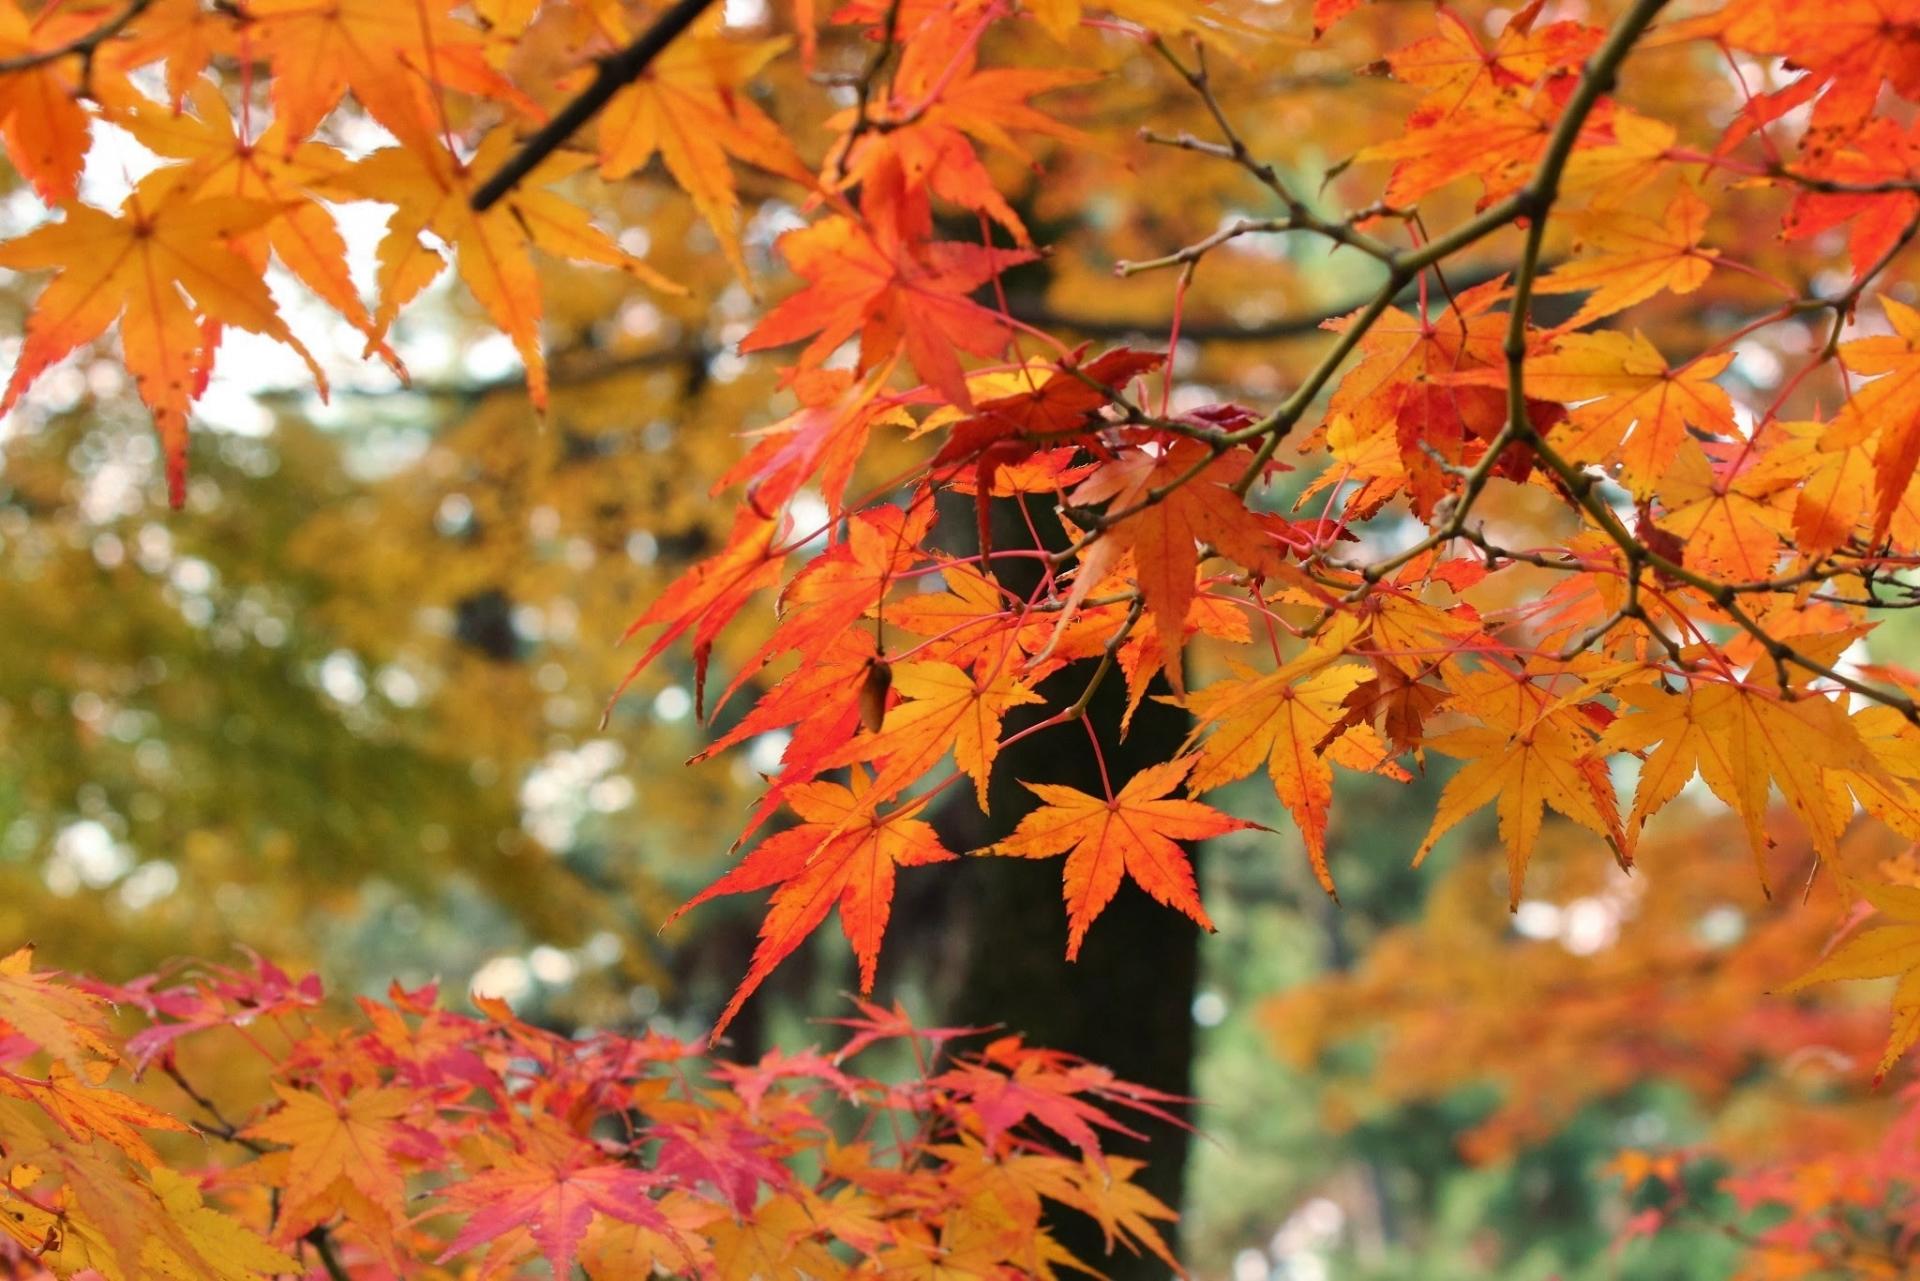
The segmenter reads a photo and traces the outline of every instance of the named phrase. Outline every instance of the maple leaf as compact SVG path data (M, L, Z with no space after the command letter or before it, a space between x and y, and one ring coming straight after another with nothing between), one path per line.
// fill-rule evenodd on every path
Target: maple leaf
M1722 149L1732 147L1756 129L1812 101L1809 144L1817 144L1823 134L1847 133L1853 124L1869 116L1884 82L1910 100L1920 95L1920 71L1915 71L1914 52L1920 48L1920 14L1902 0L1834 0L1815 8L1789 3L1729 5L1714 16L1724 38L1738 47L1791 57L1791 66L1805 74L1779 90L1750 98L1723 137Z
M1606 332L1558 336L1551 351L1527 357L1523 370L1527 394L1574 404L1564 423L1553 428L1549 439L1575 463L1619 460L1622 477L1637 498L1648 499L1682 452L1700 452L1690 428L1712 436L1738 437L1728 393L1712 381L1732 364L1732 353L1703 357L1677 370L1670 368L1658 350L1639 333ZM1504 386L1504 370L1487 370L1461 375L1458 381Z
M788 582L778 597L780 620L772 635L743 666L719 704L723 706L741 683L782 652L816 652L878 607L901 574L921 559L920 545L932 527L935 506L924 490L906 510L888 505L861 511L848 520L846 536L808 564Z
M838 214L782 236L777 245L787 264L809 283L768 312L739 345L742 352L761 351L809 339L799 358L803 367L815 367L847 339L860 336L859 372L864 373L903 350L919 376L956 405L973 404L956 350L989 357L1001 353L1012 333L1004 319L968 296L1007 268L1033 259L1033 252L942 241L923 241L909 235L889 216L870 211L864 220ZM863 193L863 207L870 210L888 198L878 193L886 182L874 182Z
M1066 854L1064 892L1070 918L1066 959L1075 961L1088 929L1128 876L1158 902L1180 911L1208 930L1214 928L1200 901L1189 858L1176 841L1194 841L1254 826L1197 802L1167 797L1194 766L1190 756L1140 770L1114 797L1096 797L1063 785L1022 782L1044 805L1022 818L1014 832L990 848L992 853L1039 859Z
M1860 192L1805 190L1799 193L1783 219L1782 234L1788 240L1805 240L1843 223L1851 223L1848 240L1849 257L1856 279L1866 280L1882 257L1902 241L1906 228L1920 212L1920 193L1897 186L1920 178L1920 127L1902 128L1884 117L1873 117L1835 148L1816 152L1799 166L1804 173L1835 185L1870 188L1880 184L1894 184L1893 190Z
M902 662L891 667L891 687L903 700L888 710L878 732L855 740L823 763L837 766L873 760L882 761L873 780L872 804L892 797L921 776L951 750L957 764L975 782L978 801L985 810L988 779L999 748L999 722L1011 707L1044 701L1013 670L1011 655L984 665L978 677L951 663L935 661Z
M1314 0L1312 8L1312 32L1316 41L1343 18L1361 7L1368 0Z
M1332 795L1332 762L1366 769L1362 754L1335 744L1347 730L1347 700L1372 674L1358 664L1331 664L1345 642L1320 643L1299 658L1262 677L1248 674L1214 683L1189 695L1185 704L1196 718L1195 736L1205 732L1190 781L1193 791L1208 791L1246 776L1265 763L1276 793L1299 826L1316 878L1327 893L1335 893L1326 854L1326 833ZM1349 624L1332 633L1350 640L1354 629Z
M1180 1124L1164 1105L1188 1101L1164 1092L1119 1081L1109 1069L1061 1051L1027 1045L1019 1035L995 1039L975 1057L958 1062L932 1082L970 1101L983 1137L990 1148L1012 1131L1033 1119L1069 1142L1087 1159L1099 1163L1105 1160L1099 1140L1101 1130L1139 1139L1140 1135L1108 1109L1113 1104L1170 1124Z
M1493 386L1473 386L1471 371L1501 369L1506 317L1491 310L1508 289L1504 276L1460 293L1447 313L1433 318L1390 308L1358 341L1359 359L1329 399L1327 437L1341 463L1381 480L1348 503L1355 516L1368 515L1402 493L1409 494L1415 513L1425 519L1458 482L1444 464L1469 465L1506 424L1506 396ZM1530 417L1543 429L1560 410L1529 402ZM1343 330L1356 320L1345 316L1328 327ZM1323 473L1329 484L1341 473Z
M649 1195L660 1181L653 1173L606 1161L593 1145L561 1130L555 1121L540 1119L518 1129L512 1150L487 1143L488 1166L464 1180L437 1190L446 1210L470 1216L440 1257L441 1263L515 1230L525 1230L550 1264L555 1277L569 1277L583 1237L598 1215L672 1237L676 1231Z
M1827 787L1827 770L1850 769L1880 773L1839 703L1818 695L1787 699L1748 684L1703 684L1677 694L1649 685L1626 686L1617 695L1632 710L1613 722L1600 738L1599 751L1642 750L1660 744L1641 766L1630 823L1638 830L1698 772L1712 792L1742 817L1763 885L1767 879L1764 855L1773 842L1766 829L1769 788L1775 786L1806 825L1818 853L1832 858L1848 815L1835 813Z
M723 550L693 565L627 627L621 638L623 642L650 626L665 624L665 628L625 675L613 695L614 699L681 634L692 628L696 674L696 709L704 717L704 680L712 643L724 626L756 592L778 582L785 552L776 544L787 528L785 519L762 516L750 507L739 510Z
M307 138L349 90L364 109L401 140L407 150L429 155L446 130L444 107L436 89L446 88L505 103L529 114L538 114L530 100L491 64L486 39L478 30L454 18L449 0L251 0L245 8L252 47L272 62L271 91L275 114L290 145Z
M1661 487L1667 510L1657 518L1658 527L1678 540L1687 566L1718 574L1734 582L1752 582L1768 578L1779 559L1792 516L1782 507L1796 478L1761 468L1716 468L1699 448L1683 448L1674 455Z
M812 778L826 754L843 746L866 719L864 700L881 665L873 633L866 629L848 629L832 638L771 687L738 723L692 758L696 761L708 759L722 751L771 730L794 727L781 761L787 766L773 790L783 792L785 783Z
M742 281L751 278L739 246L739 201L730 166L732 157L811 187L813 177L773 120L746 93L743 86L789 46L787 38L746 42L700 31L682 35L649 65L639 79L616 95L601 114L598 127L600 174L610 181L641 171L656 153L718 237L730 263ZM629 39L624 23L616 22L608 34L621 45ZM617 9L602 11L617 19Z
M286 1144L290 1149L285 1188L296 1214L305 1214L329 1203L335 1183L341 1181L397 1220L403 1213L405 1185L391 1150L403 1134L402 1120L415 1106L412 1092L398 1088L353 1089L334 1099L312 1090L294 1089L276 1082L273 1086L282 1106L243 1132L245 1137Z
M1510 906L1517 908L1528 862L1537 839L1544 809L1548 806L1608 841L1619 859L1627 859L1631 846L1620 825L1611 783L1603 762L1589 755L1600 728L1575 708L1561 707L1521 675L1491 669L1459 674L1450 682L1456 692L1454 705L1480 719L1482 725L1445 734L1428 742L1428 748L1466 761L1443 790L1432 826L1416 852L1414 862L1420 864L1442 835L1472 812L1489 803L1495 805L1509 870Z
M45 1081L10 1074L0 1075L0 1092L34 1103L66 1131L80 1140L99 1137L149 1168L162 1164L159 1157L135 1127L180 1132L190 1131L191 1127L165 1113L101 1084L111 1064L106 1060L92 1061L85 1075L77 1075L63 1060L55 1060Z
M1920 311L1884 295L1880 304L1895 333L1858 339L1839 346L1840 361L1853 372L1880 376L1856 389L1837 415L1819 447L1825 451L1841 450L1877 436L1874 461L1876 483L1872 527L1875 542L1884 537L1920 461Z
M748 481L747 502L760 513L778 510L811 480L835 520L842 514L846 487L876 425L903 417L902 410L876 398L893 371L893 361L884 362L856 381L846 370L800 370L792 380L792 388L803 404L799 410L771 426L749 433L756 443L737 464L716 481L710 493L716 496L733 485Z
M347 169L346 158L333 148L314 143L290 143L283 125L277 121L255 139L240 133L219 90L203 80L188 91L193 113L141 101L115 110L112 120L156 154L185 162L177 172L196 198L227 197L267 202L274 212L261 226L230 238L230 246L245 255L258 273L264 273L269 249L293 275L369 337L368 349L399 370L398 359L380 338L347 268L347 248L333 217L309 192L338 179Z
M95 50L95 65L103 63L125 71L163 61L168 102L178 109L218 56L232 54L235 44L235 26L229 14L202 5L198 0L153 0L139 13L139 21L121 33L124 38Z
M77 84L71 59L54 57L39 65L0 75L0 138L13 165L48 205L74 200L90 139L90 117L75 99ZM0 59L10 60L36 57L62 47L88 29L97 19L79 6L49 6L29 20L13 0L0 0Z
M1797 551L1811 560L1828 556L1871 523L1875 509L1874 436L1826 448L1822 439L1830 425L1822 422L1775 422L1771 426L1773 443L1762 464L1798 478L1792 528Z
M53 363L102 334L117 318L124 359L143 402L150 408L166 454L169 498L176 508L184 503L188 412L211 367L213 353L203 340L202 318L272 337L299 352L324 392L326 379L316 362L281 319L259 271L229 245L230 238L258 227L276 215L272 204L232 198L192 199L175 176L162 170L127 196L118 217L79 203L63 204L63 219L0 245L0 265L15 270L57 270L28 317L24 341L0 407L4 414Z
M1900 977L1892 998L1893 1019L1889 1039L1875 1073L1876 1086L1920 1037L1920 888L1902 885L1868 884L1860 887L1861 893L1888 922L1855 933L1838 944L1816 966L1781 989L1789 994L1816 984L1836 981Z
M880 127L860 134L842 164L844 186L870 182L895 167L907 184L994 219L1023 247L1031 243L1025 225L996 187L970 142L976 141L1009 153L1031 168L1035 159L1014 140L1015 132L1039 133L1082 148L1093 140L1028 105L1029 98L1098 78L1098 73L1080 69L978 68L978 27L986 20L956 9L936 16L904 48L886 101L867 108ZM832 128L851 129L855 115L846 112L828 122Z
M750 968L717 1022L713 1035L718 1037L754 990L838 905L842 926L860 964L862 993L871 990L892 901L896 869L953 859L927 823L910 816L919 807L910 806L886 815L875 813L875 787L856 769L851 787L824 781L798 784L785 791L786 800L804 822L759 843L741 863L674 912L669 921L714 897L775 887Z
M184 1036L217 1027L241 1027L263 1017L309 1011L321 1005L324 990L317 976L310 974L297 981L273 963L255 955L250 969L200 965L205 975L192 982L164 988L158 975L150 975L121 986L90 981L88 989L114 1003L128 1005L145 1013L155 1023L128 1038L124 1048L138 1072Z
M253 1281L257 1278L288 1275L301 1271L300 1262L272 1246L239 1220L205 1204L199 1187L190 1179L154 1162L149 1175L161 1208L193 1249L189 1254L176 1250L164 1236L152 1239L142 1256L154 1276L168 1278L204 1278L208 1281Z
M1158 367L1166 360L1162 354L1117 347L1084 364L1064 361L1048 370L1045 377L1037 380L1029 370L1020 377L1021 390L977 402L972 415L952 424L947 440L929 466L935 471L957 461L977 458L990 459L994 468L1056 443L1061 438L1094 428L1096 412L1113 399L1109 389L1122 390L1131 379ZM1019 441L1024 448L1011 452L999 452L995 447L1009 441Z
M116 1058L109 1035L106 1003L98 997L59 981L57 972L33 970L34 946L26 945L0 959L0 1020L34 1045L78 1071L85 1071L88 1063Z
M593 1281L624 1281L631 1277L653 1275L658 1269L673 1275L708 1275L712 1260L705 1248L706 1238L730 1217L724 1209L698 1197L671 1188L655 1203L674 1230L670 1233L604 1216L596 1217L588 1227L580 1251L580 1264Z
M1177 694L1185 689L1181 660L1203 543L1259 576L1276 577L1285 573L1285 547L1274 526L1249 510L1244 499L1230 488L1246 467L1246 459L1233 452L1210 458L1208 444L1183 438L1159 453L1134 450L1107 464L1073 491L1069 501L1077 507L1109 501L1113 512L1128 512L1101 534L1131 552L1141 596L1159 634L1165 673ZM1197 467L1201 470L1176 488L1168 488Z
M1528 88L1550 73L1564 74L1576 69L1600 43L1602 31L1586 24L1566 21L1534 26L1543 4L1538 0L1514 10L1490 48L1464 17L1444 8L1437 13L1438 33L1390 52L1385 63L1395 78L1425 91L1409 122L1415 128L1427 126L1477 101Z
M464 161L437 144L384 148L365 158L333 184L349 196L395 204L378 251L381 300L374 317L374 332L385 334L401 308L438 276L446 261L422 236L431 236L453 248L458 274L493 322L510 337L526 368L530 400L543 415L548 401L548 379L539 330L542 312L539 280L530 251L536 247L557 257L614 268L656 291L676 296L686 291L622 249L590 221L585 210L541 189L586 167L585 157L559 152L542 161L512 192L481 214L470 206L477 175L490 175L503 165L516 145L509 130L489 131L471 158Z
M185 1208L178 1193L169 1206L155 1190L175 1188L180 1177L163 1168L155 1170L152 1183L134 1174L113 1149L101 1144L49 1140L9 1128L7 1157L11 1172L0 1230L16 1239L57 1275L103 1275L109 1278L215 1278L219 1281L253 1281L258 1274L241 1259L224 1259L217 1250L222 1243L188 1215L174 1212ZM48 1175L55 1186L47 1199L17 1193L49 1190L32 1186Z
M1586 254L1547 273L1534 286L1538 293L1589 292L1589 297L1563 327L1578 328L1647 299L1664 290L1683 295L1697 291L1709 277L1718 251L1698 246L1709 216L1709 207L1691 186L1682 186L1660 219L1606 207L1566 214Z
M1572 89L1572 76L1561 76L1530 92L1495 87L1490 81L1455 108L1411 128L1400 138L1364 148L1356 158L1363 161L1392 160L1396 162L1386 187L1386 202L1403 207L1456 181L1471 177L1482 184L1481 208L1520 188L1532 173L1560 117L1562 102ZM1574 144L1579 148L1603 146L1614 141L1605 110L1597 110L1583 119Z
M917 1025L898 1000L889 1009L855 996L853 1002L859 1013L855 1016L822 1019L824 1023L849 1029L853 1033L831 1058L835 1065L843 1063L875 1044L898 1039L922 1040L937 1053L948 1041L989 1030L981 1027L925 1027Z
M773 1196L744 1218L716 1223L712 1229L715 1275L723 1281L834 1281L849 1274L849 1269L817 1240L818 1228L803 1203L790 1195Z

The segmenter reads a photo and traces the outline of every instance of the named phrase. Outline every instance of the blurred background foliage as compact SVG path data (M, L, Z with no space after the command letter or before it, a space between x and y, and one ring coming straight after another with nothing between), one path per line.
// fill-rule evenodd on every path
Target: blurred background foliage
M731 351L757 309L680 193L656 172L601 189L607 221L692 292L684 301L637 295L622 276L546 265L554 408L536 422L510 351L443 282L397 332L412 387L357 362L352 333L307 331L338 379L332 403L315 403L279 352L225 361L199 424L187 510L167 515L145 420L109 361L71 361L0 428L0 941L37 940L47 963L122 980L190 956L229 961L244 947L355 992L440 977L455 993L476 983L555 1027L643 1024L701 1035L752 951L752 903L714 903L662 932L665 915L727 864L729 839L783 743L772 735L689 769L707 739L682 651L605 706L632 659L621 628L730 522L734 496L708 494L751 432L792 408L773 367ZM1271 793L1245 784L1222 804L1274 828L1216 841L1205 861L1206 898L1221 930L1202 944L1199 982L1176 1009L1197 1031L1198 1129L1186 1181L1187 1252L1202 1277L1722 1277L1738 1247L1723 1227L1614 1248L1632 1201L1606 1169L1621 1151L1704 1141L1773 1154L1792 1126L1871 1136L1888 1106L1860 1088L1884 1018L1870 991L1785 1000L1765 994L1813 957L1836 920L1829 877L1805 881L1805 852L1783 839L1771 903L1756 888L1742 843L1711 815L1667 823L1630 882L1585 838L1551 824L1519 913L1506 913L1499 862L1470 830L1418 873L1406 867L1442 781L1437 771L1408 787L1350 779L1334 810L1339 907L1323 898ZM1241 172L1137 141L1132 126L1206 130L1201 105L1126 42L1083 31L1086 59L1113 74L1044 103L1095 139L993 157L996 178L1054 255L1009 278L1013 311L1098 341L1163 342L1170 314L1165 278L1115 279L1111 264L1191 242L1230 218L1273 212ZM1246 238L1188 291L1177 402L1268 401L1321 348L1319 323L1374 285L1366 266ZM1249 142L1307 191L1410 100L1391 82L1350 71L1409 9L1379 5L1264 70L1223 70ZM968 884L931 873L907 883L882 984L927 1018L940 1015L979 921L943 902ZM824 934L756 999L735 1035L743 1047L811 1041L851 980L845 946ZM1633 65L1627 90L1659 115L1732 110L1732 90L1711 76L1663 76L1657 49ZM800 194L743 173L749 262L763 271ZM1662 312L1664 348L1752 307L1747 277L1727 274L1686 313ZM762 92L807 155L823 91L778 62ZM1735 364L1740 394L1764 395L1796 337L1790 324ZM883 441L853 489L878 487L920 444ZM0 277L0 332L16 334L34 283ZM1351 170L1323 188L1329 204L1365 204L1379 177ZM784 28L785 13L730 3L731 25L754 37ZM712 662L721 673L759 640L750 624L728 632ZM1306 5L1246 6L1261 23L1296 31ZM1788 253L1756 236L1746 260L1791 274ZM30 196L0 197L0 221L26 219ZM828 46L830 69L854 70L865 51ZM1894 629L1875 652L1897 660L1909 633ZM1848 856L1877 863L1897 852L1862 844ZM722 729L751 702L745 693L716 714Z

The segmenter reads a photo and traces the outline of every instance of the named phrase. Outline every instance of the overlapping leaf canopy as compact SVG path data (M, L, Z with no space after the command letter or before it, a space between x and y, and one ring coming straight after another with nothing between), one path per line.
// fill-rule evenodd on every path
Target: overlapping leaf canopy
M766 300L736 346L787 363L770 426L728 478L741 503L730 538L640 615L641 668L690 638L699 683L730 622L773 592L774 634L722 679L755 699L733 736L795 726L753 826L787 806L802 820L757 844L715 892L776 887L750 989L838 905L871 985L898 870L947 860L917 816L953 788L983 803L1002 747L1037 734L1097 754L1079 722L1102 681L1187 706L1197 734L1133 789L1044 794L1046 816L993 848L1031 858L1064 854L1070 948L1090 929L1120 870L1204 922L1179 846L1231 822L1193 797L1264 770L1330 891L1326 833L1341 772L1408 778L1438 756L1458 760L1416 859L1473 814L1494 812L1515 899L1546 824L1564 818L1630 865L1650 819L1695 784L1737 812L1760 858L1776 792L1822 856L1858 821L1920 837L1920 677L1859 655L1886 612L1916 603L1919 321L1904 294L1920 212L1912 119L1920 9L1890 0L1600 3L1585 10L1367 6L895 4L796 9L791 44L700 17L613 93L590 138L543 136L553 80L648 34L660 14L581 4L266 4L7 7L0 131L49 218L0 248L0 265L52 273L30 316L6 402L111 327L167 447L175 501L184 493L188 420L233 326L304 349L265 284L276 259L387 359L397 317L447 266L520 355L535 408L547 402L536 251L624 272L665 295L675 290L599 212L588 168L617 181L656 157L709 224L728 268ZM1015 187L1041 142L1094 158L1125 145L1168 149L1197 183L1233 182L1245 214L1134 253L1139 227L1103 246L1108 275L1163 284L1163 318L1123 344L1019 315L1022 273L1089 271L1047 255L1045 193ZM1372 292L1328 324L1313 357L1230 400L1180 376L1202 304L1252 303L1260 260L1326 254L1350 264ZM1235 84L1333 71L1400 95L1397 108L1337 155L1270 152ZM1094 86L1143 76L1183 91L1194 118L1126 141L1088 104ZM88 144L113 126L146 143L156 166L108 210L81 199ZM369 304L353 293L326 201L390 205ZM793 224L766 270L742 247L741 184L778 183ZM755 92L784 64L820 71L823 38L858 52L811 97L763 105ZM476 194L518 152L526 174L491 203ZM909 468L876 469L872 443L905 435ZM971 529L934 516L945 494L975 507ZM343 118L380 129L377 145L348 147ZM1912 1002L1902 989L1896 1045L1911 1041ZM1855 949L1822 973L1868 973Z

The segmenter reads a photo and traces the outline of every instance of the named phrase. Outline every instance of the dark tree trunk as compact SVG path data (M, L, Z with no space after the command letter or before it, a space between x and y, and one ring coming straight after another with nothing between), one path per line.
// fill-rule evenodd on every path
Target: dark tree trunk
M951 869L940 888L958 939L958 959L945 979L946 1021L1001 1026L1041 1046L1073 1052L1110 1068L1121 1078L1186 1097L1192 1093L1193 1002L1198 972L1198 926L1128 883L1091 928L1076 963L1064 960L1067 931L1059 860L977 858ZM1084 728L1066 724L1005 748L994 765L988 819L967 800L948 806L936 823L952 849L978 849L1005 835L1039 802L1018 781L1060 783L1097 795L1103 784ZM1089 709L1115 790L1141 768L1165 759L1189 728L1185 712L1149 698L1135 713L1127 739L1119 737L1125 683L1116 669L1101 686ZM1117 1135L1108 1150L1148 1160L1137 1181L1176 1209L1180 1206L1189 1135L1178 1128L1144 1118L1135 1127L1150 1135L1144 1146ZM1164 1263L1119 1252L1106 1259L1102 1233L1090 1220L1061 1224L1063 1244L1117 1281L1168 1277ZM1025 724L1077 698L1093 667L1082 662L1042 686L1048 707L1028 709ZM1003 546L1027 546L1032 539L1010 505L994 521ZM1030 562L1021 561L1000 572L1003 582L1023 595L1030 587ZM1033 502L1034 520L1049 541L1058 537L1058 526ZM948 529L972 529L975 524L971 509L948 513Z

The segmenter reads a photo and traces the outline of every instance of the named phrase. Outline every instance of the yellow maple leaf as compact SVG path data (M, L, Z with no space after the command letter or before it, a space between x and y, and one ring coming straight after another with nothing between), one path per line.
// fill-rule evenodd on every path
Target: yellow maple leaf
M1482 670L1455 676L1452 705L1479 718L1483 724L1445 734L1428 742L1431 749L1467 762L1443 789L1431 829L1415 854L1414 865L1421 863L1441 836L1472 812L1491 802L1495 806L1509 870L1510 906L1517 908L1528 862L1539 833L1544 810L1549 807L1605 839L1623 861L1631 848L1619 822L1614 795L1604 762L1588 756L1599 730L1575 708L1563 706L1519 674Z
M1321 646L1272 673L1217 682L1189 696L1186 704L1197 720L1196 732L1207 731L1189 784L1194 791L1207 791L1243 777L1265 763L1277 797L1285 804L1302 834L1316 879L1329 895L1336 893L1326 854L1326 834L1332 798L1331 744L1348 718L1346 697L1373 674L1361 664L1327 665L1335 651Z
M787 38L748 42L719 35L690 33L673 42L635 83L619 91L602 114L598 125L600 173L607 179L620 179L643 168L655 154L718 236L727 259L743 282L751 277L739 246L739 200L730 165L731 157L810 186L813 177L776 124L744 91L744 86L789 45ZM613 33L620 43L627 41L624 28Z
M0 959L0 1021L50 1054L81 1071L89 1062L116 1058L106 1019L107 1003L98 997L59 982L55 972L33 971L34 946L27 945Z
M1876 1084L1920 1037L1920 887L1872 884L1861 887L1865 898L1890 922L1863 930L1842 941L1817 965L1782 989L1789 994L1819 983L1900 976L1892 998L1892 1023L1888 1043L1876 1069Z
M859 737L826 763L837 765L884 758L866 798L870 807L897 794L951 751L958 766L974 780L980 805L986 808L988 779L999 748L1000 721L1011 707L1044 701L1014 674L1012 659L987 664L979 678L950 663L931 661L906 662L893 666L891 688L904 698L887 712L878 734Z
M286 1144L291 1148L285 1181L288 1198L296 1210L329 1200L334 1182L341 1180L392 1215L400 1216L405 1193L404 1180L389 1150L399 1131L398 1122L412 1106L413 1094L398 1088L359 1089L335 1101L315 1092L291 1088L276 1082L273 1086L283 1106L243 1132L245 1137Z
M379 200L396 206L378 250L380 302L374 316L374 332L383 336L402 307L438 276L446 261L423 237L430 236L453 247L457 273L495 325L509 336L526 367L530 399L544 413L549 386L539 332L542 313L539 277L530 251L535 247L559 257L616 268L656 291L677 295L686 292L625 251L589 220L586 210L542 188L588 166L587 157L563 152L548 157L511 192L483 213L472 210L472 190L507 161L515 146L510 129L490 131L471 158L464 160L440 147L388 147L370 155L330 186L349 198Z
M1713 793L1742 816L1764 885L1766 873L1764 854L1772 843L1766 829L1769 792L1775 785L1807 827L1818 853L1831 858L1850 811L1836 810L1827 787L1827 770L1840 769L1882 773L1840 706L1828 698L1809 695L1786 700L1773 691L1740 684L1700 684L1676 694L1648 684L1619 689L1618 698L1632 710L1609 726L1598 744L1598 753L1656 748L1642 765L1630 822L1636 832L1698 772Z
M271 203L231 198L195 199L177 174L163 169L129 194L118 217L79 202L61 205L65 217L0 246L0 268L60 271L35 301L17 363L0 406L3 415L47 368L76 348L99 337L117 318L124 359L141 397L152 412L166 453L170 497L176 507L184 500L187 414L210 369L213 354L201 331L206 320L277 338L300 354L324 392L326 379L316 362L281 319L259 269L231 247L228 239L265 224L277 211Z
M1698 290L1710 276L1717 251L1698 247L1710 212L1707 204L1690 186L1682 186L1660 218L1609 207L1563 215L1574 228L1585 253L1542 277L1534 286L1537 293L1591 292L1579 311L1565 323L1567 328L1578 328L1653 296L1664 289L1682 295Z

